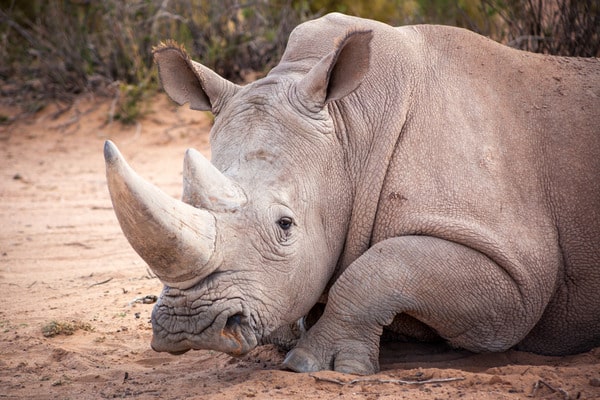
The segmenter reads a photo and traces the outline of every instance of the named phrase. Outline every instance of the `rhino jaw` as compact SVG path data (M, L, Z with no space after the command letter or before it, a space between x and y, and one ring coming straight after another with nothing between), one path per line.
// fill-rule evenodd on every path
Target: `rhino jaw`
M107 181L114 209L124 234L133 248L145 261L162 282L169 286L181 288L189 288L196 284L218 267L218 263L211 259L215 253L216 227L215 217L207 210L199 209L171 197L150 183L145 181L130 168L115 145L110 141L106 141L104 149Z

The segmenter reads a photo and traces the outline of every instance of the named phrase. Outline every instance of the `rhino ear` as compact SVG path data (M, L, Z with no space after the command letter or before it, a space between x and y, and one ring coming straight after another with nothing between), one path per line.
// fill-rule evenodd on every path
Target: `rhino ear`
M352 30L336 44L335 49L317 63L299 83L299 88L308 99L320 105L324 105L330 102L343 98L358 88L362 82L369 68L370 60L370 44L373 34L372 30Z
M164 89L171 99L180 105L189 103L192 110L212 111L217 114L225 103L238 91L240 87L223 78L205 66L190 59L184 48L172 41L166 41L153 49L154 59L158 67L159 75Z

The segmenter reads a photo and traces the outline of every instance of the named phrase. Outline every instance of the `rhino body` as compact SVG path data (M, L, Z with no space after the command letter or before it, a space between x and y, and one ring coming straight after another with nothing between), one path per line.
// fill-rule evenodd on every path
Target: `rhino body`
M111 142L105 145L108 183L117 216L131 244L166 285L153 313L153 349L178 353L193 349L214 349L237 355L273 340L320 301L326 303L324 312L287 355L285 365L296 372L328 369L369 375L378 369L379 342L383 329L418 339L443 338L452 345L477 352L501 351L511 348L556 355L582 352L600 344L600 60L553 57L514 50L462 29L439 26L391 27L381 23L334 13L296 27L281 62L266 77L241 88L190 59L175 43L162 44L154 52L163 86L173 100L199 110L211 110L216 117L211 133L212 164L192 149L185 156L183 201L174 200L132 172Z

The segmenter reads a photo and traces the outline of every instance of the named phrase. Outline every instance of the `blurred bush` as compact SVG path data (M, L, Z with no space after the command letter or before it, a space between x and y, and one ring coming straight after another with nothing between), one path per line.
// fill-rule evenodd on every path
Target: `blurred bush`
M524 50L541 53L568 56L593 57L600 57L600 0L482 0L482 6L486 13L498 17L502 29L495 38L506 43L510 46Z
M107 93L118 99L114 117L124 122L132 122L144 111L143 103L158 87L157 74L152 62L151 47L166 39L173 39L183 44L192 56L228 79L241 83L250 74L263 74L277 63L284 49L290 32L299 23L331 11L337 11L378 20L395 25L418 23L438 23L465 27L521 49L554 54L588 56L599 56L600 5L598 0L269 0L32 0L28 1L0 0L0 97L26 105L32 111L39 109L50 99L69 102L82 92Z
M4 61L0 68L0 78L6 83L2 88L2 97L10 96L17 102L25 102L30 108L32 104L42 104L49 99L71 102L76 95L89 91L116 91L119 100L115 117L126 122L134 120L139 112L139 101L142 94L157 87L156 73L151 67L150 49L154 42L149 34L152 21L149 17L156 13L157 8L153 1L128 2L114 1L86 1L64 0L50 1L35 0L27 2L3 1L0 11L0 38L2 42L0 56Z
M284 49L290 32L296 25L310 17L306 3L289 0L260 1L216 0L103 0L8 1L2 0L0 4L0 57L3 61L0 67L0 96L25 105L32 111L39 109L50 99L70 102L78 94L89 91L112 92L118 100L114 118L126 122L132 122L143 112L143 101L158 88L157 74L152 61L152 48L162 40L173 39L183 44L192 56L230 80L241 82L248 73L264 71L275 65Z

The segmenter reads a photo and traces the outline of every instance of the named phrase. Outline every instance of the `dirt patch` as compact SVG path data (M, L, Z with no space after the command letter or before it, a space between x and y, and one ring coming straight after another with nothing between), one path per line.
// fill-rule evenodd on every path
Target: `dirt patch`
M0 366L0 398L81 398L241 399L252 398L329 399L399 399L522 399L530 396L541 399L600 399L600 348L572 357L545 357L514 351L499 354L477 355L430 346L408 345L388 346L382 353L382 373L348 384L356 377L327 372L310 375L280 370L283 354L271 347L258 348L245 357L236 358L210 351L193 351L177 357L150 350L152 297L160 293L161 285L127 243L113 213L105 181L102 150L104 139L114 140L136 171L175 197L181 196L181 175L184 150L191 146L208 155L209 115L176 107L160 95L153 104L154 111L136 126L126 127L108 123L110 101L84 97L66 113L55 106L9 125L0 126ZM13 116L17 110L2 107L0 115ZM44 335L52 327L57 334Z

